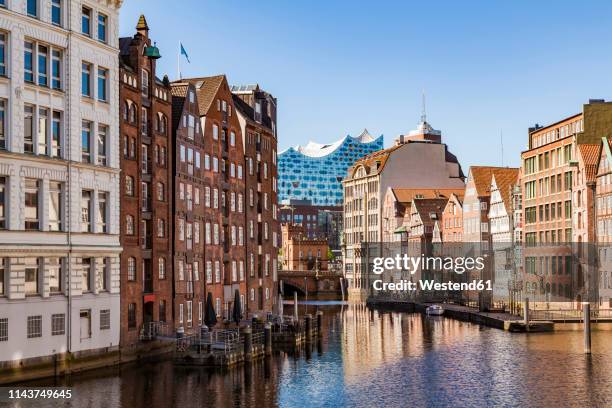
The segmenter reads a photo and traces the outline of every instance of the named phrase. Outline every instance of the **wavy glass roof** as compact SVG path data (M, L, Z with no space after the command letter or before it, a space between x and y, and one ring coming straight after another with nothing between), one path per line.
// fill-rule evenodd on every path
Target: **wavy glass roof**
M348 168L352 166L356 161L366 155L383 148L383 135L375 138L365 130L359 136L353 137L349 135L331 144L323 144L311 142L304 146L292 147L278 154L279 188L280 200L285 202L291 199L300 199L309 200L315 205L341 205L343 200L341 181L346 175Z

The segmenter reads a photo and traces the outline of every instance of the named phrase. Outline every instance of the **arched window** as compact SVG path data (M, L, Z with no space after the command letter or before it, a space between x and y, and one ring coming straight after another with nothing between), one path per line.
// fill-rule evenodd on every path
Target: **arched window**
M134 196L134 178L131 176L126 176L125 181L125 194L129 196Z
M165 260L163 257L159 257L158 262L158 267L159 279L165 279L166 275L165 266Z
M166 116L162 114L161 120L161 124L160 133L165 134L166 134L167 124L167 118Z
M163 183L159 182L157 184L157 197L158 201L165 201L165 188Z
M126 234L129 235L134 235L134 217L131 215L126 215Z
M136 279L136 260L134 257L130 257L129 259L128 257L127 270L127 280L130 281L135 281Z
M129 121L131 124L135 124L137 120L137 118L136 107L134 103L130 101L128 101L129 107Z
M130 107L130 105L129 101L126 100L124 104L123 115L124 122L129 120Z
M157 227L157 235L159 238L163 238L165 235L165 223L164 219L159 218L158 220Z

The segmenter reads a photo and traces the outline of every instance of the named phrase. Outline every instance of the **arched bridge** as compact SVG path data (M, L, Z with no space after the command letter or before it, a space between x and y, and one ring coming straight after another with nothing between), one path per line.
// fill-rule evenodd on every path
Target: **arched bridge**
M279 270L278 276L286 296L287 292L297 291L301 295L315 296L320 295L336 295L340 297L342 293L341 289L342 273L338 272L306 270Z

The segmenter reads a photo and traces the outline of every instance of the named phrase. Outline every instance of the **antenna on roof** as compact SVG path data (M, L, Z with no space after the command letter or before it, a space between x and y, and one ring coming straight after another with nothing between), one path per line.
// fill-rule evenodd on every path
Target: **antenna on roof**
M504 158L503 141L503 130L500 129L500 138L501 156L501 167L504 167Z
M421 122L426 122L426 100L425 91L423 88L422 95L422 109Z

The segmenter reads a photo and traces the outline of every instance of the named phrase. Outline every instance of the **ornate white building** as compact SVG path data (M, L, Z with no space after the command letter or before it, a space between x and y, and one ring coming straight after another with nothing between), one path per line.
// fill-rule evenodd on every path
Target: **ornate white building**
M119 237L118 13L123 0L0 0L0 366L7 367L31 361L44 361L54 355L69 352L76 356L115 349L119 343L120 300Z

